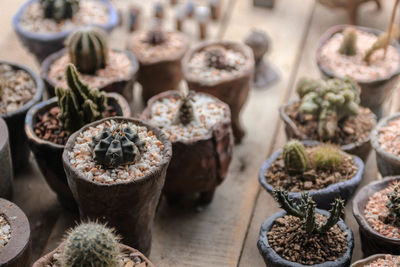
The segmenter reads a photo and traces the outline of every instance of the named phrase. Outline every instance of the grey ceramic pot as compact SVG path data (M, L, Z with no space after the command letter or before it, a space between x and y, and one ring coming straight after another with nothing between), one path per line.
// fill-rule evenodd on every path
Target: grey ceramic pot
M4 120L0 117L0 197L3 198L10 199L12 195L12 191L13 173L11 155L9 143L9 135L7 126Z
M362 267L367 265L381 258L386 258L384 257L388 254L377 254L373 255L363 259L357 261L352 264L351 267Z

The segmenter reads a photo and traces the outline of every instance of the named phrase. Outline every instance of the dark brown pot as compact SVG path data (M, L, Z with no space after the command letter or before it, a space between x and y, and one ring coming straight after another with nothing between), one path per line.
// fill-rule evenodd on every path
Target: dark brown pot
M352 267L362 267L367 265L381 258L386 258L384 257L388 254L376 254L374 255L373 255L364 259L359 260L355 262L350 266Z
M37 117L39 113L43 113L58 105L57 98L55 97L43 102L39 103L30 109L26 117L25 126L25 131L29 141L29 145L39 166L42 174L53 191L57 193L58 199L63 206L71 210L77 210L77 206L75 201L69 188L63 166L62 165L62 153L64 149L64 145L59 145L39 138L34 131L34 127L37 121ZM119 115L130 117L131 113L129 105L121 95L114 93L108 93L107 96L110 105L111 105L115 108Z
M227 115L225 119L213 127L206 136L201 137L186 141L172 141L173 156L167 171L166 180L163 191L167 197L171 202L175 202L186 195L191 195L200 194L197 203L201 205L205 205L211 203L216 187L225 179L232 156L233 142L229 106L215 98L215 101L222 103L225 107L225 111ZM179 99L179 91L168 91L155 96L150 99L146 108L143 112L143 116L146 121L150 118L153 104L157 101L164 98L172 98Z
M126 54L129 58L131 62L132 68L130 74L126 77L114 82L106 84L99 88L98 89L109 93L113 92L122 95L126 98L128 102L131 102L133 97L133 85L135 81L137 72L139 67L138 63L135 57L132 53L128 51L124 51L113 49L113 51L118 52L122 52ZM55 91L56 83L49 78L48 74L50 69L52 65L55 61L66 53L66 48L59 51L50 55L45 59L41 65L41 77L45 83L48 94L52 97L55 96Z
M144 126L153 132L156 136L164 145L163 159L158 168L142 177L129 182L106 184L90 181L84 177L82 173L74 168L70 163L68 153L72 151L76 138L80 133L109 119L104 119L87 125L70 136L63 153L63 164L71 190L75 199L78 204L81 217L84 220L88 219L95 220L105 223L109 226L115 228L120 235L123 236L123 243L136 248L148 256L151 249L152 229L155 212L165 180L166 171L172 156L172 149L171 144L166 135L161 130L139 120L130 118L118 117L111 118L117 121L125 121Z
M0 249L0 266L5 267L26 267L30 265L31 250L30 233L30 227L29 222L27 218L21 209L13 203L7 200L0 198L0 214L5 215L6 219L9 223L11 227L11 238L4 248Z
M356 195L353 201L353 214L356 220L359 225L359 231L362 244L362 250L365 256L369 256L374 254L383 253L387 253L396 255L400 255L400 239L389 238L375 231L368 223L364 215L365 208L367 204L370 197L376 192L382 190L390 185L392 181L396 181L400 180L400 177L387 177L382 180L372 182L361 189Z
M285 125L285 131L287 139L310 140L307 136L300 132L294 121L287 115L286 110L288 106L295 104L299 100L290 101L279 108L280 117L283 121ZM353 143L344 145L341 145L341 148L344 152L355 155L361 158L365 162L371 150L370 137L366 138L366 139L361 142L357 143ZM375 115L371 113L371 118L376 121Z
M205 41L190 49L183 59L183 71L184 77L188 84L190 90L193 90L207 93L215 96L224 102L228 104L231 110L231 116L233 133L235 137L235 142L240 143L245 133L239 118L240 112L247 99L252 81L255 66L254 57L251 48L246 45L239 43L227 41ZM210 81L198 78L195 74L189 72L188 64L194 54L212 45L220 45L240 52L246 57L247 61L241 72L219 81Z
M153 96L165 91L177 89L180 82L183 76L181 62L182 58L189 48L189 39L184 34L177 32L172 33L179 36L183 41L183 46L176 53L165 56L161 58L152 58L150 59L142 57L138 52L133 50L133 44L138 41L136 38L144 33L140 32L134 34L130 37L130 41L127 46L129 50L133 52L137 58L140 64L137 81L142 85L142 97L144 104Z
M0 197L10 199L12 195L12 191L13 173L11 155L9 143L9 135L7 126L4 120L0 116Z
M395 72L391 74L387 77L379 79L369 82L361 82L357 81L361 88L361 105L369 108L376 114L378 118L382 117L382 106L385 101L391 94L393 90L400 81L400 66ZM323 35L320 40L318 48L316 52L316 61L319 69L324 76L330 78L337 78L334 73L325 66L322 61L320 55L322 48L329 39L335 34L341 32L348 27L354 27L361 31L371 33L376 35L380 35L383 31L376 29L357 26L349 25L337 25L327 30ZM400 45L395 39L392 44L400 53Z

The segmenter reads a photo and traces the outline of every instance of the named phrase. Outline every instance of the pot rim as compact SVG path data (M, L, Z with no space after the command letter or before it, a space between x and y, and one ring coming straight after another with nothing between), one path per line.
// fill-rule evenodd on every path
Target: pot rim
M375 254L370 256L359 260L353 263L350 267L361 267L365 265L366 264L371 263L371 262L380 258L384 258L387 255L391 255L389 254ZM361 265L362 264L364 265Z
M1 116L0 118L0 137L3 137L1 138L0 139L0 150L2 150L3 149L5 145L9 144L9 133L7 125L5 121Z

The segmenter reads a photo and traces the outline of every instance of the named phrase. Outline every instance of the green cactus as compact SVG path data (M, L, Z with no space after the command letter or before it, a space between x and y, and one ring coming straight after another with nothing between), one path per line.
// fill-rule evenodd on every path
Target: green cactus
M56 22L60 22L63 20L72 18L75 13L79 10L79 0L40 0L40 4L43 11L43 14L45 18L52 19L56 21Z
M91 222L85 223L79 225L70 231L66 237L60 251L60 261L61 267L74 267L78 266L83 267L115 267L119 266L119 259L122 255L119 243L119 238L115 235L113 230L106 227L106 226L96 223Z
M312 164L315 169L320 170L334 170L339 167L342 163L344 159L344 155L343 154L339 148L333 145L329 144L321 144L313 148L311 159Z
M194 117L194 110L192 102L194 102L194 94L187 89L186 87L182 87L180 91L180 104L178 109L178 113L175 119L175 124L179 124L180 123L184 125L186 125L193 121Z
M291 174L300 174L307 170L309 161L307 153L302 143L296 140L291 140L285 145L283 149L282 156L284 163L285 168L288 173Z
M343 32L343 40L339 50L340 53L348 56L352 56L356 54L357 53L357 49L356 45L357 39L356 30L353 28L346 28Z
M74 65L68 63L66 70L66 77L68 88L66 89L60 87L56 88L55 92L58 99L58 104L60 108L59 120L62 122L64 129L70 133L72 133L89 123L102 118L102 113L106 110L107 104L107 99L105 93L101 92L96 89L91 89L79 79L78 73Z
M162 27L154 27L154 28L148 31L147 34L146 38L146 42L152 45L158 45L164 43L166 39L166 36L164 32L161 28Z
M107 37L107 33L103 30L101 28L88 26L79 29L72 33L67 39L66 44L67 49L70 60L76 67L81 73L90 74L94 74L98 70L106 67L109 53L109 49Z
M308 191L303 193L297 204L293 199L289 198L289 193L281 188L276 188L273 193L275 200L279 203L280 207L286 211L288 215L294 216L300 218L303 224L303 229L309 234L313 233L324 234L340 220L344 213L344 201L340 199L336 199L331 205L331 209L329 211L330 214L326 221L322 223L317 223L315 216L315 210L316 204L309 195Z
M388 223L392 224L396 226L400 227L400 184L399 184L397 185L396 185L393 191L386 196L388 196L388 200L386 204L387 209L388 207L389 212L386 218L385 222Z
M371 57L377 50L385 48L386 44L388 43L390 44L393 40L398 38L399 36L399 29L397 25L393 25L390 37L389 36L388 32L385 32L381 34L375 42L366 52L363 59L367 64L370 64L370 59Z

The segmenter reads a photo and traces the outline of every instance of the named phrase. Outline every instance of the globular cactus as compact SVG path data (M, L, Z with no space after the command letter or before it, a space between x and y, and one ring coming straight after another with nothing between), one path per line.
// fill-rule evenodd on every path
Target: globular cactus
M40 4L43 11L43 14L45 18L52 19L56 21L57 22L59 22L63 20L72 18L75 13L79 10L79 0L40 0Z
M396 185L393 191L386 196L388 196L388 200L386 204L387 209L388 207L389 212L386 218L385 222L388 223L392 224L396 226L400 227L400 184L399 184L397 185Z
M391 44L391 42L399 37L399 29L397 25L393 25L390 36L389 36L388 32L385 32L381 34L375 42L366 52L363 59L367 64L370 64L370 59L371 57L377 50L382 49L386 46L387 43Z
M94 74L98 70L106 67L109 53L109 49L107 37L107 33L100 28L96 27L88 26L79 29L72 33L67 39L66 44L67 49L70 60L70 62L74 64L81 73L90 74Z
M55 92L58 99L58 104L60 108L59 120L62 122L64 129L70 133L72 133L89 123L102 118L102 113L106 110L107 104L107 99L105 93L95 89L91 89L79 79L78 73L74 65L68 63L66 70L66 77L68 88L65 89L60 87L56 88Z
M339 50L340 53L348 56L352 56L356 54L357 53L357 49L356 45L357 39L356 30L353 28L346 28L343 32L343 40Z
M178 113L175 119L175 124L179 124L180 123L184 125L186 125L193 121L194 117L194 110L192 102L194 102L193 93L189 91L186 87L182 87L180 91L180 104L178 109Z
M152 45L158 45L164 43L166 39L166 36L164 32L161 28L162 27L154 27L154 28L148 31L146 37L146 42Z
M315 216L315 210L316 204L309 195L308 191L303 193L297 204L293 199L289 198L289 193L281 188L276 188L273 193L275 200L279 203L280 207L286 211L288 215L294 216L300 218L303 224L303 229L309 234L313 233L317 233L322 234L328 232L330 228L334 226L340 219L344 213L344 201L340 199L336 199L331 205L331 209L329 211L330 214L326 221L321 223L318 223Z
M309 161L307 153L302 143L296 140L291 140L285 145L283 149L282 156L284 163L285 168L288 173L291 174L300 174L307 170Z
M313 149L311 158L311 162L314 168L318 170L334 170L339 167L342 163L344 159L344 156L340 149L334 145L328 144L321 144L319 145L318 145Z
M210 46L212 47L208 47L205 51L206 53L205 57L206 65L213 68L220 69L228 69L232 68L228 64L226 57L226 52L224 48L223 47L215 46Z
M124 128L120 125L112 130L109 128L105 127L101 133L93 138L91 145L93 157L95 162L108 168L115 168L121 165L135 163L140 158L140 154L145 150L145 142L141 141L137 133L128 127Z
M60 260L61 267L75 267L79 266L84 267L94 266L99 267L115 267L119 266L119 259L121 256L121 252L119 243L119 239L114 233L114 231L101 224L90 222L88 223L84 223L79 225L70 231L66 237L60 251Z

